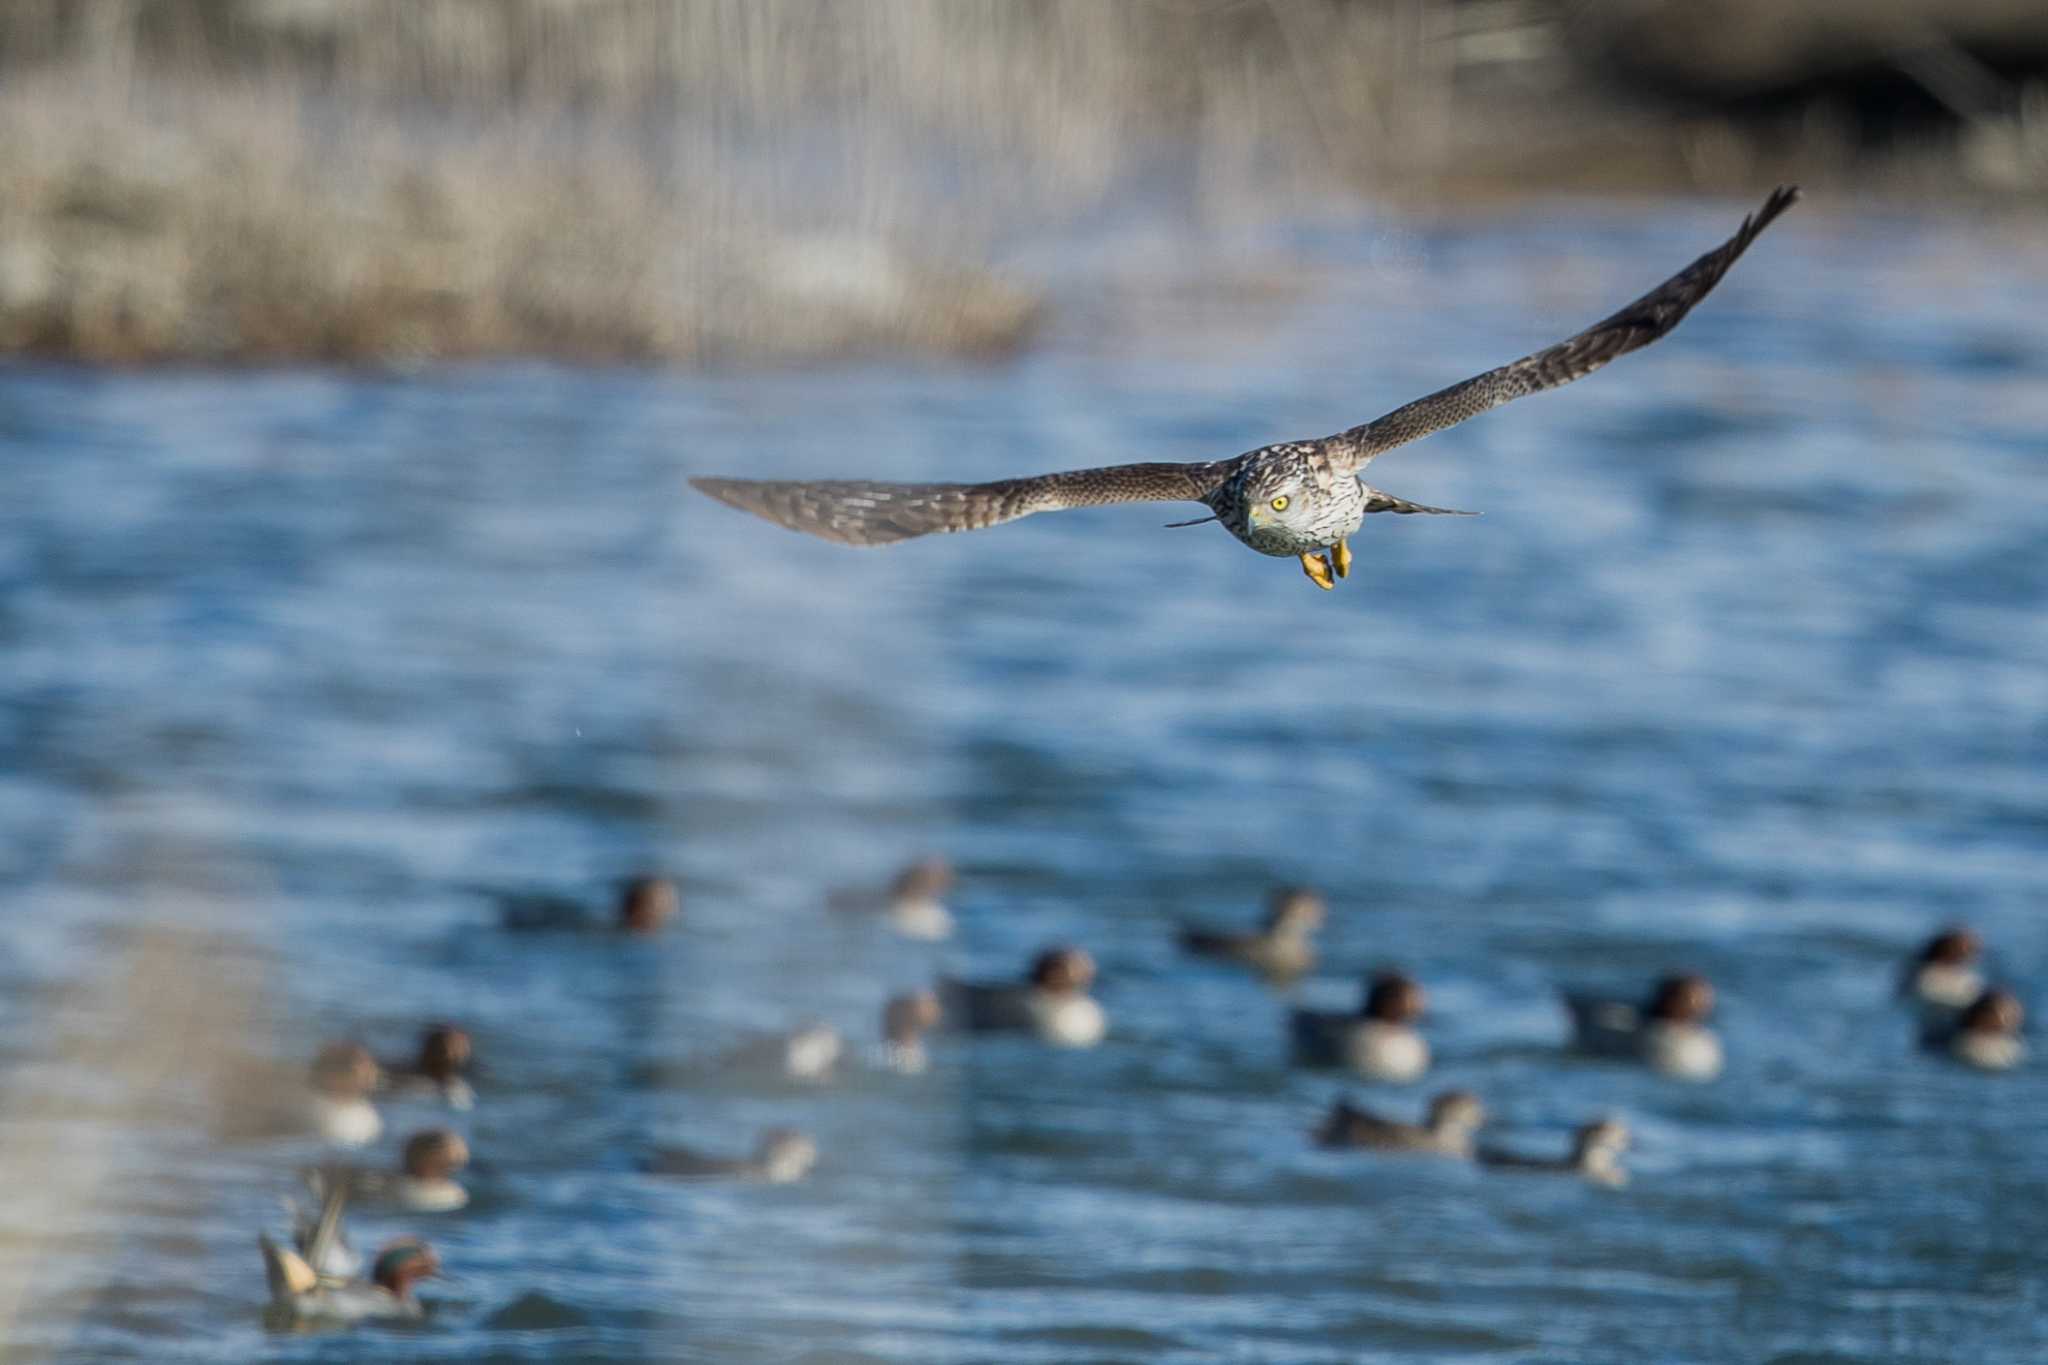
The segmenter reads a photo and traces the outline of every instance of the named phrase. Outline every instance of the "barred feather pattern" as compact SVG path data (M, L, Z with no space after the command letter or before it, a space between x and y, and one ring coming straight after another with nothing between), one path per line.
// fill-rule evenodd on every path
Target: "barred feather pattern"
M1334 461L1356 471L1378 455L1470 418L1514 399L1574 382L1615 359L1664 337L1710 292L1761 233L1799 197L1796 187L1781 186L1724 242L1642 297L1565 341L1402 406L1381 417L1331 438Z
M693 486L718 500L791 529L839 543L860 546L884 545L928 534L984 529L1037 512L1141 501L1201 501L1221 483L1230 462L1132 464L973 484L948 483L918 484L850 480L790 481L692 478Z

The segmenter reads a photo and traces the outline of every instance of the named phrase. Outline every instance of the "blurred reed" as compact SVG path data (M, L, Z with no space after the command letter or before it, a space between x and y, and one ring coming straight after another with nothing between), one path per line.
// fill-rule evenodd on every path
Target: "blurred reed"
M88 0L12 0L0 20L0 349L117 362L170 359L377 361L519 354L670 364L797 361L875 348L982 355L1018 345L1043 312L1036 286L999 266L1023 243L1148 202L1199 233L1289 222L1341 196L1432 197L1524 189L1733 188L1784 174L1801 138L1760 139L1728 121L1619 103L1580 71L1569 9L1553 0L913 0L851 5L817 0ZM1846 159L1839 128L1821 119L1808 141Z

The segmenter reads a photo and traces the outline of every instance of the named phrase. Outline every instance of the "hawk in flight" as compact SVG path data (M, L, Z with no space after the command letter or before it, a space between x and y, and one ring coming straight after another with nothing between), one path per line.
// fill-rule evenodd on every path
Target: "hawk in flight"
M897 483L856 480L768 481L709 477L689 480L701 492L788 528L848 545L881 545L931 533L982 529L1038 512L1130 502L1191 501L1205 504L1213 515L1177 526L1217 520L1244 544L1265 555L1298 557L1307 576L1324 590L1348 575L1353 559L1347 542L1369 512L1459 514L1408 501L1365 484L1358 475L1377 456L1514 399L1572 382L1668 333L1708 294L1755 239L1798 197L1796 187L1780 187L1724 242L1642 297L1565 341L1406 404L1372 421L1324 438L1280 443L1214 462L1128 464L980 483Z

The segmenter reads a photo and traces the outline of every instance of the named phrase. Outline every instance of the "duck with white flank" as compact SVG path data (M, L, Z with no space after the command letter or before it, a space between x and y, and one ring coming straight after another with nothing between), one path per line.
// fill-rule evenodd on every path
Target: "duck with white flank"
M1353 1148L1435 1155L1468 1160L1474 1155L1474 1135L1485 1121L1485 1110L1477 1096L1468 1091L1454 1090L1441 1093L1431 1101L1425 1123L1415 1124L1388 1119L1356 1107L1346 1100L1339 1100L1312 1136L1317 1145L1328 1148Z
M1927 1011L1960 1011L1974 1003L1985 990L1985 982L1978 965L1983 946L1977 934L1966 926L1952 925L1933 935L1907 965L1900 978L1899 997Z
M1181 945L1190 954L1243 964L1275 980L1291 980L1313 969L1317 958L1312 938L1326 920L1326 907L1322 896L1309 887L1284 885L1270 894L1262 928L1254 933L1219 931L1190 926L1181 931Z
M1489 1148L1478 1149L1478 1161L1486 1167L1527 1173L1573 1175L1602 1186L1619 1187L1628 1183L1628 1174L1620 1163L1620 1157L1630 1144L1630 1132L1620 1120L1609 1118L1585 1124L1577 1130L1569 1154L1560 1158L1535 1157Z
M423 1032L416 1058L410 1062L382 1064L387 1090L396 1097L435 1098L454 1110L468 1110L474 1106L475 1093L466 1076L473 1059L473 1045L469 1033L455 1025L445 1023L432 1025Z
M716 1065L720 1070L767 1078L817 1083L831 1079L845 1047L838 1031L823 1022L809 1021L786 1033L767 1034L749 1040L724 1055Z
M1683 1080L1708 1081L1720 1075L1724 1060L1722 1046L1716 1034L1705 1025L1715 1006L1715 990L1705 978L1695 974L1677 974L1662 979L1646 1001L1639 1003L1569 992L1563 997L1574 1028L1574 1045L1579 1051L1595 1056L1639 1062L1664 1075Z
M897 934L913 940L938 941L951 937L955 921L943 901L955 883L955 871L945 859L931 856L903 868L885 887L837 891L827 898L827 908L838 913L879 915Z
M376 1140L384 1130L381 1117L369 1097L382 1084L382 1070L368 1050L356 1042L340 1041L323 1045L311 1066L303 1109L306 1126L324 1141L339 1146L360 1147Z
M397 1172L329 1165L309 1167L302 1173L308 1188L321 1197L336 1178L349 1180L352 1197L360 1204L369 1203L410 1212L446 1212L466 1207L470 1195L455 1176L469 1163L470 1155L465 1139L450 1129L440 1128L416 1132L405 1142Z
M943 1017L953 1026L976 1032L1029 1031L1050 1044L1084 1049L1100 1042L1106 1033L1106 1014L1088 992L1096 976L1096 964L1086 951L1070 946L1056 946L1038 954L1024 982L969 982L945 979L938 985Z
M763 1131L751 1157L724 1157L681 1146L659 1149L646 1165L649 1173L698 1179L730 1178L776 1184L794 1183L803 1179L815 1165L819 1153L813 1140L801 1131L785 1128L773 1128Z
M1415 1082L1429 1069L1431 1051L1414 1024L1425 1012L1426 996L1418 982L1397 971L1379 972L1367 982L1361 1008L1352 1013L1295 1009L1291 1016L1291 1035L1295 1060L1309 1066L1342 1067L1368 1079L1397 1083Z
M1922 1046L1981 1070L2007 1070L2023 1061L2026 1047L2021 1036L2025 1013L2019 998L2007 989L1986 990L1964 1010L1927 1021L1922 1028Z
M881 1020L883 1069L906 1075L920 1075L928 1068L929 1060L923 1036L941 1022L941 1007L937 994L927 989L893 997L885 1004Z

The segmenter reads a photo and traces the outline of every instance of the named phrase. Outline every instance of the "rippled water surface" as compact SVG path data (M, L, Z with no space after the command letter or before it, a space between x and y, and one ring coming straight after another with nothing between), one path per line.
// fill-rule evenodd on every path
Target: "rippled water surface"
M792 536L689 493L691 473L974 478L1133 459L1205 458L1343 426L1576 329L1721 237L1739 208L1556 209L1433 231L1382 224L1313 234L1309 268L1274 285L1091 290L1038 349L1010 364L703 377L509 368L404 375L0 372L0 1161L0 1309L13 1350L109 1359L1833 1361L2030 1360L2043 1356L2048 1104L2039 1067L1987 1078L1917 1055L1890 993L1898 959L1943 920L1975 923L2024 994L2048 951L2048 330L2048 251L1995 229L1838 215L1811 203L1774 230L1674 337L1567 391L1515 405L1380 461L1374 482L1483 519L1373 518L1338 593L1158 506L1099 510L863 553ZM388 1054L440 1016L469 1024L483 1057L474 1207L437 1220L358 1217L357 1242L423 1231L450 1268L425 1328L310 1337L266 1334L256 1231L278 1228L300 1146L225 1131L220 1056L302 1065L321 1038L355 1034ZM802 1092L697 1080L672 1065L811 1014L868 1040L881 998L944 971L1003 976L1058 939L1095 952L1113 1035L1086 1054L999 1040L943 1043L933 1073ZM1322 970L1295 997L1339 1007L1373 965L1401 962L1429 987L1436 1071L1409 1090L1355 1086L1287 1066L1282 995L1174 950L1180 920L1249 921L1274 881L1313 881L1333 902ZM1616 1111L1637 1131L1624 1191L1310 1150L1303 1133L1337 1094L1407 1114L1451 1083L1484 1095L1504 1143L1557 1148L1582 1118ZM1558 986L1638 986L1681 964L1718 982L1729 1072L1703 1088L1565 1058ZM640 866L683 881L685 920L656 942L511 937L496 928L500 896L545 891L591 899ZM822 896L930 849L959 863L961 936L934 948L826 919ZM801 1187L684 1186L636 1170L657 1142L743 1148L771 1122L812 1130L824 1159ZM396 1106L396 1133L442 1116Z

